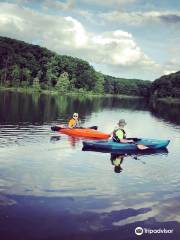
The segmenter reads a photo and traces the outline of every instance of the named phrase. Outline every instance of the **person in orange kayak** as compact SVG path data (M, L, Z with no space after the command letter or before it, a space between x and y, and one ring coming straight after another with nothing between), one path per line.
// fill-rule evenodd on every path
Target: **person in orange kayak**
M113 138L112 136L113 141L123 143L132 143L135 141L131 140L126 139L126 133L124 129L124 128L126 124L126 123L124 119L120 119L117 126L116 127L113 132Z
M74 113L72 118L70 120L68 124L68 127L71 128L79 128L80 126L80 122L78 113Z

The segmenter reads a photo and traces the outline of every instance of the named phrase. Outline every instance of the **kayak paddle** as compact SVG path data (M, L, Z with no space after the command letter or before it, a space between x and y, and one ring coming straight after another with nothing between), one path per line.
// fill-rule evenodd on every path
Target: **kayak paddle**
M135 141L133 142L135 143L131 142L133 143L131 144L135 144L139 150L145 150L150 148L142 144L137 144L136 142L142 140L138 138L127 138L127 139Z
M54 131L58 131L65 128L69 128L64 126L63 127L61 126L51 126L51 130ZM88 129L92 129L97 130L98 128L98 126L90 126L92 127L88 127ZM78 128L74 128L77 129L84 129L84 127L80 127Z
M134 142L135 143L131 142L133 143L131 144L135 144L139 150L145 150L150 148L142 144L137 144L136 142L142 140L139 138L127 138L127 140L133 140Z
M139 150L146 150L150 148L142 144L135 144Z

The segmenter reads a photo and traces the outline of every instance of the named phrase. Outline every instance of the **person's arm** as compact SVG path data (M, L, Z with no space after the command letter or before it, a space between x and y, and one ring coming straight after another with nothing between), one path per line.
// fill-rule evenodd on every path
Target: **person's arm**
M116 132L116 134L118 138L121 143L131 143L135 141L132 140L128 140L123 138L123 131L119 130Z

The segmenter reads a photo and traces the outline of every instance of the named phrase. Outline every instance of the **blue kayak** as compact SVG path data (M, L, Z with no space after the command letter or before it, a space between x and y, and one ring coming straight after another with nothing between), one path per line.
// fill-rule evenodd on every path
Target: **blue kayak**
M170 141L171 140L165 140L147 139L144 138L140 139L135 139L135 142L133 143L123 143L115 142L112 140L107 140L89 141L83 141L83 147L86 148L101 150L116 151L133 151L138 149L138 145L143 145L147 147L148 147L149 151L151 148L152 150L166 148Z

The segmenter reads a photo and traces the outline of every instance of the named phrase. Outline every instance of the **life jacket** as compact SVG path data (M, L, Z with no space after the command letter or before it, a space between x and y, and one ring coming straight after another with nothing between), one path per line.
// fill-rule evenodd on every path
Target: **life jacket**
M69 122L69 124L67 124L74 128L78 128L80 125L78 120L76 121L73 117Z
M113 140L117 142L121 141L120 140L117 135L116 133L120 130L123 132L123 139L126 139L126 133L124 129L118 128L119 129L115 129L113 133Z

